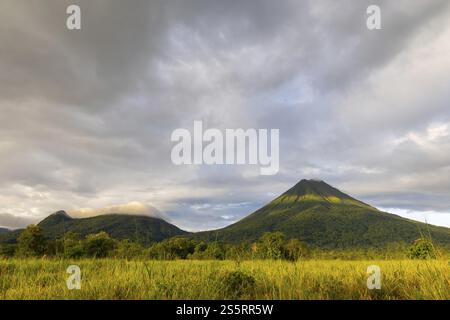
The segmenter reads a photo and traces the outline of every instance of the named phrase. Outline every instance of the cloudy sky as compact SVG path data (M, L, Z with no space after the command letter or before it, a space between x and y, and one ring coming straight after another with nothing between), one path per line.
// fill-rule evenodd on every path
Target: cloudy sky
M116 210L161 215L186 230L202 230L225 226L248 214L304 178L319 178L348 193L379 208L408 217L450 227L450 2L446 0L415 1L253 0L246 1L198 0L122 1L0 0L0 226L17 228L36 221L61 208L79 217ZM202 120L208 128L280 128L280 172L275 176L260 176L258 166L174 166L170 159L172 130L181 127L191 129L195 120ZM77 3L81 8L82 30L66 29L66 6ZM366 26L368 4L380 4L382 30L368 30Z

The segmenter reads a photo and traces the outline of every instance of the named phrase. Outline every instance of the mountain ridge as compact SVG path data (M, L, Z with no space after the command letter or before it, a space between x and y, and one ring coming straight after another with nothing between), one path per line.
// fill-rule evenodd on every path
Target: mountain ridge
M209 241L218 240L231 243L255 241L266 232L281 231L289 238L296 238L305 242L314 247L324 248L379 247L392 242L411 242L424 234L429 235L439 243L450 244L450 229L426 224L381 211L344 193L321 180L309 180L303 179L269 203L235 223L220 229L193 233L188 232L160 218L147 216L116 213L84 218L72 218L63 210L57 211L38 223L47 239L61 238L68 231L79 233L83 236L104 231L114 238L127 239L145 244L161 241L173 237L184 236ZM14 243L22 230L14 230L1 235L1 242Z
M140 215L133 215L121 213L115 213L83 218L71 218L65 211L61 210L51 215L37 224L43 229L45 237L52 238L62 237L64 233L69 231L81 234L82 236L103 231L108 233L111 237L121 239L127 239L146 244L157 242L176 236L187 235L189 233L166 221L160 218Z
M71 218L63 209L50 215L38 223L37 225L42 228L44 236L48 239L55 239L63 237L64 233L69 232L77 233L83 236L98 233L103 231L108 233L112 237L118 239L127 239L144 244L148 244L161 241L176 236L188 235L190 233L180 229L176 226L160 218L147 216L116 213L102 215L84 218ZM15 243L23 228L3 235L1 242L10 243Z

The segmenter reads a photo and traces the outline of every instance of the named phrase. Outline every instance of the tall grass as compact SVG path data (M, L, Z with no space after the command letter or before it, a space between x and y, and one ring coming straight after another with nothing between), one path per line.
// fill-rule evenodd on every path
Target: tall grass
M247 299L450 299L450 268L447 260L416 261L408 260L359 261L317 260L302 261L294 263L283 261L245 261L238 263L231 261L200 261L190 260L168 261L131 261L116 259L70 261L66 260L31 259L0 260L0 299L225 299L229 298L224 290L226 275L238 271L253 277L255 281L253 287L245 292L241 292L238 298ZM369 290L366 284L368 275L366 273L368 265L379 265L382 273L382 290ZM67 267L72 264L78 265L81 269L82 275L81 290L67 290L66 281L69 276L66 272Z

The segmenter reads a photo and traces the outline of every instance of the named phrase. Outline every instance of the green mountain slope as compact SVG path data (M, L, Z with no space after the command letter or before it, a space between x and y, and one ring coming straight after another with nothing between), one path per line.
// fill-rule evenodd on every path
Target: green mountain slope
M119 239L127 239L147 244L152 242L159 241L175 236L188 234L187 232L159 218L144 216L135 216L120 214L111 214L92 217L79 219L73 219L67 215L64 211L60 211L43 220L38 224L43 230L46 237L51 238L56 238L60 237L66 232L71 231L84 235L106 231L111 237Z
M264 233L270 231L281 231L289 238L298 238L313 246L324 248L372 247L383 246L391 242L410 242L416 239L422 234L429 234L437 243L450 244L450 229L442 227L432 226L410 220L391 214L382 212L371 206L355 199L322 181L312 180L303 180L268 204L250 215L234 224L219 230L198 233L193 237L209 240L216 239L229 242L255 241Z
M111 237L118 239L127 239L145 244L159 241L176 236L189 234L185 231L161 219L147 216L134 216L122 214L111 214L79 219L71 218L65 211L59 211L44 219L38 224L42 229L46 238L51 239L61 238L65 233L70 231L83 235L92 234L104 231L108 233ZM14 243L22 230L18 230L3 236L3 242Z
M10 232L10 230L5 228L1 228L0 226L0 234L4 234Z

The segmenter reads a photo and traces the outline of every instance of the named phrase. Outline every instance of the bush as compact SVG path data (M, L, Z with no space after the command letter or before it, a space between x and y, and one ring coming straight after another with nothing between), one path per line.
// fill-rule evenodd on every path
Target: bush
M148 253L150 258L157 259L169 260L178 259L185 259L194 253L196 246L196 242L192 240L181 237L176 238L172 238L153 245L149 248Z
M218 260L224 260L226 251L224 245L219 242L215 241L210 243L205 246L201 244L196 245L194 252L194 253L189 256L189 258L194 259Z
M131 242L128 240L123 240L119 242L118 243L115 252L115 256L118 258L130 259L142 257L144 249L143 248L139 243Z
M266 232L260 239L258 249L261 258L270 259L282 259L283 257L284 234L281 232Z
M0 257L6 258L10 258L14 256L16 251L16 245L12 244L3 244L1 245L0 246Z
M82 239L80 235L76 233L71 232L67 232L64 236L63 241L63 254L65 258L81 258L86 253Z
M252 256L250 252L250 248L245 244L242 243L238 245L230 245L227 247L226 254L226 259L234 260L235 262L239 263L243 260L246 259L250 259Z
M42 230L39 226L34 225L30 225L19 235L18 240L18 247L17 254L22 257L41 256L45 253L46 243Z
M101 233L88 235L86 238L86 247L85 249L88 256L96 258L100 258L108 256L112 251L115 247L115 241L105 232L99 232Z
M49 256L61 256L64 250L63 240L57 239L55 240L48 240L46 241L46 245L45 254Z
M290 239L284 246L284 255L286 259L292 261L296 261L302 258L309 256L309 249L307 245L297 239Z
M233 271L226 274L221 278L223 294L224 294L226 298L232 299L245 298L250 299L254 296L256 281L254 277L240 271Z
M433 244L431 240L427 238L423 237L420 237L422 238L417 239L410 248L409 251L409 257L412 259L435 259L436 257L436 252Z

